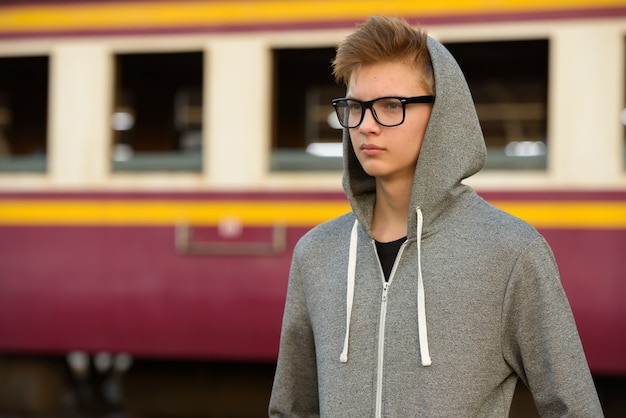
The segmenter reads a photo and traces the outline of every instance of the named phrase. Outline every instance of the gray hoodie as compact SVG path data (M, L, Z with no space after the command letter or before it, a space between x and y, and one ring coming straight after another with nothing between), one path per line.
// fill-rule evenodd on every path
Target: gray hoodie
M389 281L385 282L370 229L375 197L375 182L361 167L344 131L344 188L353 212L313 228L298 242L293 255L276 373L269 408L271 417L507 417L518 377L530 388L541 416L600 417L602 412L552 252L540 234L528 224L493 207L461 181L482 169L487 154L469 88L455 60L441 44L429 37L428 46L434 69L437 95L416 167L408 223L407 239L399 251Z

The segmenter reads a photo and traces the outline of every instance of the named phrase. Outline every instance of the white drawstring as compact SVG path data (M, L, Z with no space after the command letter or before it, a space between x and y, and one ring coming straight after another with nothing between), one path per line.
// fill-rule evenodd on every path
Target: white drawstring
M421 256L421 240L423 221L423 216L421 210L418 206L416 209L417 215L417 239L418 261L418 287L417 296L418 318L418 333L422 365L429 366L433 363L432 362L429 352L425 304L424 286L422 277Z
M343 363L347 363L348 359L348 353L349 337L351 314L353 303L355 276L357 251L358 235L358 221L355 220L351 233L348 264L347 284L346 307L346 329L343 349L339 359Z
M420 207L416 208L417 218L417 239L418 261L418 284L417 297L418 319L418 335L420 348L421 360L423 366L430 366L432 362L429 351L425 303L424 287L422 274L421 259L421 241L423 222L423 217ZM340 358L340 362L347 363L348 359L348 352L351 314L353 305L358 237L358 221L355 220L351 233L349 252L347 280L346 311L346 326L344 343Z

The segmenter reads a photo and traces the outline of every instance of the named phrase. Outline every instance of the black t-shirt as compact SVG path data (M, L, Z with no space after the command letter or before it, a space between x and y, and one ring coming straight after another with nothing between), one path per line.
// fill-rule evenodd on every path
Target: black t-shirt
M391 242L383 243L375 241L378 255L383 271L385 277L385 281L389 279L394 262L401 246L406 240L406 236L397 240Z

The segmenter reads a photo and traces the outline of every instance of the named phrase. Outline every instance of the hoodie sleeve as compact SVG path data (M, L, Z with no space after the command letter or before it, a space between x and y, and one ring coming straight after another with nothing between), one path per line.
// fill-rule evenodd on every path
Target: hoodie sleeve
M569 303L561 284L557 267L551 250L543 238L537 238L522 251L511 274L504 301L503 312L503 352L506 359L531 391L538 411L542 417L603 417L602 411L594 384L590 373Z
M319 417L319 409L317 375L314 339L309 319L300 275L295 255L291 268L283 320L279 354L269 407L269 417L288 417L292 418L305 417Z

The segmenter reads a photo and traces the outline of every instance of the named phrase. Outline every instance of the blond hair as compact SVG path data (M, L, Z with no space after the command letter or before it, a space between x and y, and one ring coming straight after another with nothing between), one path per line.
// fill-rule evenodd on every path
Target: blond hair
M332 63L335 80L339 83L348 86L351 75L363 65L385 62L401 62L421 71L422 76L419 81L430 93L434 93L434 79L432 66L427 47L427 35L424 29L420 27L413 27L404 19L394 17L376 16L370 18L364 23L358 25L355 31L351 34L338 46L336 56Z

